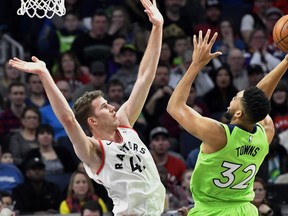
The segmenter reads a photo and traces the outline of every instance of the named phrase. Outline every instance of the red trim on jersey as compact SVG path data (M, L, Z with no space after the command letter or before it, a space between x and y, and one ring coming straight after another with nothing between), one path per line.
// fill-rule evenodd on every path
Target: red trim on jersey
M121 125L118 127L123 128L127 128L134 129L130 127L132 126L127 126Z
M105 154L103 144L101 140L98 140L100 145L102 155L101 153L102 162L101 165L96 173L98 176L103 167L105 162Z

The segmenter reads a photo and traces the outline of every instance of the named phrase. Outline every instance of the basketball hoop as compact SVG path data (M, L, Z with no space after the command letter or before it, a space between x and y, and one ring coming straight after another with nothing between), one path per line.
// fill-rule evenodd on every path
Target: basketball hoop
M24 15L25 13L31 18L35 16L39 17L37 18L42 18L46 17L50 19L56 14L59 16L63 16L66 12L65 6L64 4L64 0L21 0L21 7L17 10L17 14L20 15Z

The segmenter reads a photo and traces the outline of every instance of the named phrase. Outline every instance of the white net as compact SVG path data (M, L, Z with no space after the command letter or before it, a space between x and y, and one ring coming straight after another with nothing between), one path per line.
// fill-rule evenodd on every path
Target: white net
M38 18L42 18L46 17L50 19L51 18L56 14L59 16L63 16L66 12L65 6L64 4L64 0L21 0L21 7L17 10L17 14L19 15L23 15L26 13L29 17L33 18L31 17L37 16Z

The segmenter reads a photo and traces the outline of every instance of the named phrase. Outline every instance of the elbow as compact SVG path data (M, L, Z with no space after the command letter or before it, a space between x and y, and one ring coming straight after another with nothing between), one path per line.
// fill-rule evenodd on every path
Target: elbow
M63 124L64 128L66 125L73 125L76 120L76 119L73 112L68 112L70 113L66 113L66 114L59 117L59 121Z
M169 100L167 107L166 106L166 111L171 115L172 115L173 109L170 101Z
M173 104L170 100L167 106L166 110L171 116L175 118L177 113L177 109L174 108L177 106L173 105Z

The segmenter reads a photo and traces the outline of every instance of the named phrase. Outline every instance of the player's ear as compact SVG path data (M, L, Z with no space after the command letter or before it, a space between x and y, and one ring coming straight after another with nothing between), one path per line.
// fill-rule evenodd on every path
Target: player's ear
M237 110L234 114L234 115L236 118L240 118L243 114L243 111L241 110Z
M97 125L98 122L96 118L92 116L90 117L88 117L87 121L88 125L93 126L93 125Z

